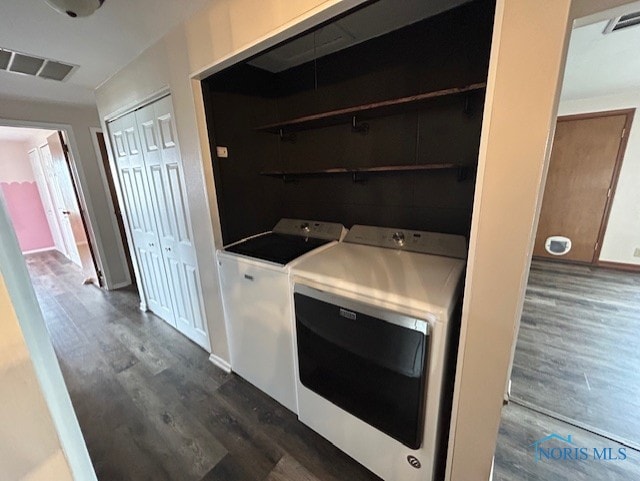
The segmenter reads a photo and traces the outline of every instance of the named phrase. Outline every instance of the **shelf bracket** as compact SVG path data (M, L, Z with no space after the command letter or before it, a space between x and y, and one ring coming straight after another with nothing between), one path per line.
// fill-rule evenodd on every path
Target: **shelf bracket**
M366 181L365 175L364 174L360 172L355 171L353 172L352 173L352 179L353 183L365 183Z
M368 134L369 130L369 124L367 123L362 122L358 123L356 116L352 116L352 132L356 133L360 133L364 135Z
M294 176L289 174L284 174L283 172L282 177L283 184L284 183L292 183L296 180Z
M468 177L469 171L469 167L465 166L459 166L457 169L457 182L461 182L467 179Z
M470 94L466 94L468 95L465 95L465 101L463 111L468 117L472 114L471 102L471 98Z
M296 139L296 134L294 133L286 133L282 130L284 129L279 129L279 136L281 141L284 142L288 142L295 143Z

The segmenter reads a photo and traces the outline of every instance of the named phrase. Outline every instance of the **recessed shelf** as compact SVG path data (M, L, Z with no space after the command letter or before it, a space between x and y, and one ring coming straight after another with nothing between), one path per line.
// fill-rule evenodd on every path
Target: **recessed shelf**
M476 83L463 87L459 87L423 93L415 95L356 106L315 114L304 116L289 120L258 127L254 130L283 135L283 134L344 123L352 123L355 117L362 115L369 117L388 115L407 108L435 98L460 94L480 90L486 88L486 83Z

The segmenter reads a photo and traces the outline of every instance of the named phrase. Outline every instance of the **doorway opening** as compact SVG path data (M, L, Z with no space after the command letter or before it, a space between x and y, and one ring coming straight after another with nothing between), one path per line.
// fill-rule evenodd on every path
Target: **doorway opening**
M127 236L126 234L125 223L117 196L116 187L113 174L109 160L108 151L105 135L101 129L95 128L90 128L93 143L105 187L105 191L109 194L113 208L114 225L117 225L121 239L126 243ZM135 272L131 255L129 248L125 245L123 250L131 284L136 285L136 279Z
M631 26L613 31L607 28L610 19L576 28L572 31L556 126L524 303L496 451L495 479L524 479L514 466L534 474L536 479L576 478L576 470L592 479L639 479L640 469L636 463L626 461L640 455L640 352L637 347L637 333L640 327L640 228L638 179L640 174L640 127L633 119L640 102L640 63L627 61L640 38L640 27ZM564 463L549 457L554 453L564 453L566 448L589 447L579 459L585 463ZM608 449L604 464L593 449Z
M61 261L81 272L82 282L100 287L102 280L92 245L90 231L91 227L85 214L80 190L73 171L71 153L68 147L67 135L64 131L4 126L0 128L0 182L8 211L23 255L32 255L48 253L60 257Z

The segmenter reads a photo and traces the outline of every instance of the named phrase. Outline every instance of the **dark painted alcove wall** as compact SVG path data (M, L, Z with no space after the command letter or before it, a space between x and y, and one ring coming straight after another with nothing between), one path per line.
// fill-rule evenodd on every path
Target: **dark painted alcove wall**
M464 234L469 233L482 114L484 90L432 100L415 109L389 116L365 119L369 126L369 134L352 133L349 123L297 132L295 142L282 142L278 135L254 130L259 126L318 112L486 81L493 19L493 2L478 1L297 67L275 74L244 64L232 67L205 80L203 86L224 244L271 228L283 216L341 222L348 227L356 223ZM424 163L454 163L470 167L471 174L460 182L457 170L413 172L390 172L362 175L362 182L354 183L349 175L299 177L289 182L260 175L264 171L304 171L337 167L362 167L419 164ZM227 146L229 158L217 158L215 145Z

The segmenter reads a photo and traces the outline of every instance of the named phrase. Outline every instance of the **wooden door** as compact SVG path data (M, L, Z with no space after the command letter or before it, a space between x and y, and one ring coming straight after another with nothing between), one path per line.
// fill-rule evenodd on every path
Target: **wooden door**
M597 261L619 170L633 111L616 111L593 114L589 114L559 118L557 124L534 249L534 256L589 263ZM572 246L569 252L559 256L548 253L544 245L550 236L562 236L571 239Z
M80 265L79 257L76 250L71 228L68 218L62 213L65 211L61 191L57 179L56 172L53 167L53 162L48 143L40 146L40 151L42 155L42 164L47 186L51 195L55 215L60 231L62 239L62 252L68 259L77 264Z
M186 192L176 134L174 116L170 97L165 97L136 111L136 116L148 181L149 193L154 208L164 263L173 298L176 327L189 338L206 349L209 345L202 302L195 250L192 238Z
M83 212L80 206L79 191L72 172L68 149L64 141L62 132L57 132L47 137L47 142L51 156L53 168L64 206L63 216L69 224L72 236L72 243L71 252L72 258L77 256L76 262L81 266L85 281L94 283L99 286L101 281L97 273L96 263L90 241L87 227Z
M121 191L124 203L124 210L128 221L142 286L148 309L175 327L172 302L153 210L148 192L148 180L142 155L136 122L135 113L132 112L110 123L109 127Z
M44 170L43 164L41 160L40 150L37 147L28 152L28 154L39 192L43 205L47 219L54 242L55 249L66 255L66 249L64 243L51 193L50 193L47 181L47 175Z

